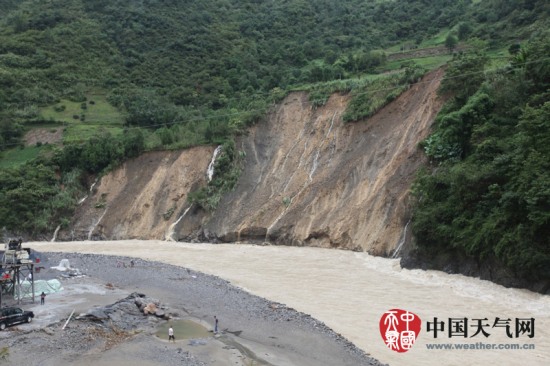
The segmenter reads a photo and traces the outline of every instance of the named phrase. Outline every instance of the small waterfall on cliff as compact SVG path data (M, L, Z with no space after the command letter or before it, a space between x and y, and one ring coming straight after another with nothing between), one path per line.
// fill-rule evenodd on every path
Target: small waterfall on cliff
M305 129L302 129L299 136L297 138L292 146L287 152L284 157L283 162L280 169L283 170L286 165L288 159L290 155L299 144L305 132ZM285 186L282 191L285 192L292 180L297 170L298 169L294 169L291 176L289 177ZM304 154L307 147L307 142L306 140L304 151L303 151L301 157ZM301 165L302 158L300 158L300 163Z
M89 231L88 234L87 239L90 240L91 240L93 233L93 232L97 226L101 221L102 219L105 215L107 211L107 209L105 209L105 210L96 223L91 226Z
M57 235L61 227L61 225L58 225L55 230L52 238L50 241L53 242L57 241L56 240Z
M173 236L175 233L175 228L178 223L183 219L192 206L192 205L188 207L184 212L175 222L170 225L165 236L165 241L176 241L173 237Z
M89 190L90 193L92 193L94 186L97 184L98 180L99 179L96 179L91 186Z
M337 114L337 113L336 111L333 115L329 129L326 135L325 134L325 138L328 138L329 135L332 130L334 123L335 118Z
M215 150L212 157L211 161L208 166L207 171L207 177L209 182L212 180L214 173L215 162L217 157L220 154L222 147L220 144Z
M312 165L312 167L309 174L309 181L312 181L313 174L314 174L317 168L318 164L318 159L320 154L320 150L317 150L317 152L314 158Z
M80 205L90 196L87 194L76 203L79 205ZM89 191L91 195L92 192L94 187L98 181L98 179L96 179L91 185Z
M400 252L402 247L406 240L406 236L408 227L411 221L411 219L409 219L404 229L398 245L391 258L397 258Z

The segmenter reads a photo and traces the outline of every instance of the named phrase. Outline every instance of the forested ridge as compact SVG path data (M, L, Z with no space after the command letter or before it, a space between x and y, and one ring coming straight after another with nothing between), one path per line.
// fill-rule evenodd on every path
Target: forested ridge
M449 63L442 93L449 100L437 121L434 134L421 145L432 161L414 186L416 202L413 224L419 248L431 252L452 250L474 258L496 258L520 276L538 278L550 276L548 144L548 32L549 4L539 0L434 1L420 0L371 1L291 0L282 1L232 0L173 1L169 0L49 0L1 1L0 6L0 149L3 161L16 154L18 163L4 163L0 172L0 222L6 233L37 237L69 223L70 214L89 183L89 179L146 150L183 148L203 144L224 144L224 152L217 165L217 175L210 185L191 197L208 210L211 198L231 189L239 174L239 157L233 138L261 119L270 106L291 90L307 90L314 105L322 104L332 92L350 93L352 99L344 120L359 124L402 92L426 70L426 58L391 62L391 55L408 50L443 46L456 53ZM23 133L35 128L63 128L63 144L23 146Z

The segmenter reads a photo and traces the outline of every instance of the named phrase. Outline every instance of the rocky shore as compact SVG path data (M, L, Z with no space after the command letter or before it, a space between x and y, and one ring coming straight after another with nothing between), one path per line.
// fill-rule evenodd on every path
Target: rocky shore
M171 265L135 259L132 266L130 258L81 254L40 253L43 268L34 279L58 278L64 287L63 291L47 296L46 305L23 303L21 307L35 311L36 316L33 322L9 328L0 334L0 364L37 365L175 365L331 365L382 365L321 322L282 304L271 302L238 289L222 279ZM208 334L199 338L177 338L176 343L168 343L167 335L159 334L159 327L178 320L189 320L205 328ZM82 276L72 276L50 268L60 263L61 259L68 259L72 268L76 268ZM145 315L143 310L149 304L155 304L156 311ZM214 315L219 319L219 331L214 333ZM72 310L76 310L74 316L62 330Z

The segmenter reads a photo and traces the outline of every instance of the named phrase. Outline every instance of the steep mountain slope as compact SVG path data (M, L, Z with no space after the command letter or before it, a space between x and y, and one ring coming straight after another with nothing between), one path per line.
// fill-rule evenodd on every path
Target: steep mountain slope
M172 238L186 240L198 239L205 240L268 242L280 244L337 247L368 251L374 254L386 255L395 250L408 219L407 206L408 191L415 173L424 159L416 146L425 137L441 105L436 93L443 72L439 70L429 74L373 117L360 123L344 124L341 117L348 101L347 95L333 95L323 107L312 108L305 93L293 93L275 108L264 122L260 123L238 142L238 148L245 153L243 172L235 190L223 198L215 212L207 213L195 206L191 210L185 199L188 193L206 182L206 173L214 148L195 148L179 152L155 152L128 162L119 169L103 177L92 194L79 209L71 232L61 233L60 239L87 238L119 239L124 238L166 239L171 237L170 228L176 230Z
M348 101L348 96L333 95L325 106L315 109L309 104L307 95L300 93L290 95L272 113L265 123L257 125L241 143L241 148L246 154L245 168L236 190L224 198L205 229L227 241L264 241L284 244L347 248L367 251L377 254L388 254L396 247L408 219L407 208L408 191L415 173L423 159L416 146L427 135L430 125L442 104L435 95L443 71L431 73L385 108L368 120L353 124L344 124L341 117Z

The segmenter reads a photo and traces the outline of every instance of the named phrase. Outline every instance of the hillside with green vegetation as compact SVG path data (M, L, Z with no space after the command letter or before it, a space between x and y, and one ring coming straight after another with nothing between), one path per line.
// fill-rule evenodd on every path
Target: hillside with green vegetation
M402 7L399 2L346 1L335 3L329 0L270 2L210 0L181 3L176 1L32 1L6 2L1 16L0 41L0 98L2 125L0 147L4 149L17 143L27 123L66 121L65 116L42 112L41 108L58 104L65 100L77 103L85 103L90 93L99 92L107 96L109 103L123 114L125 125L155 129L175 125L185 126L187 134L175 133L180 147L197 144L221 142L236 129L241 129L254 122L265 112L274 88L285 90L301 84L353 78L363 74L378 72L385 59L382 49L414 36L420 41L451 25L465 10L467 4L448 0L432 4L421 1L412 2L415 7ZM73 115L81 116L77 107Z
M440 92L452 94L451 98L437 118L435 131L423 144L424 151L432 160L432 166L420 174L414 189L417 201L413 222L413 229L423 255L433 257L443 254L473 258L482 263L495 259L506 266L517 277L537 280L550 278L550 33L544 32L534 37L519 49L512 48L509 67L484 73L484 66L489 60L484 54L476 53L456 56L449 64L446 77Z
M4 0L0 5L0 223L6 232L36 237L54 230L58 224L66 225L91 176L96 176L147 150L184 148L204 144L222 144L226 146L219 173L209 187L193 196L200 197L213 190L230 190L238 175L238 153L234 148L234 137L262 119L269 107L293 90L308 91L313 105L323 105L332 92L349 93L352 97L344 118L348 123L361 123L415 82L425 71L450 63L443 91L449 101L438 120L435 132L422 146L433 162L419 178L414 191L418 199L413 226L421 249L447 251L449 247L473 258L495 257L521 274L540 277L548 263L548 199L544 160L550 160L542 142L539 150L530 139L540 142L547 138L547 58L548 33L549 3L540 0L428 1L424 0L334 1L191 0L184 3L173 0L47 0ZM62 129L62 139L54 143L25 145L24 134L36 128ZM515 244L528 248L519 260L513 250Z

